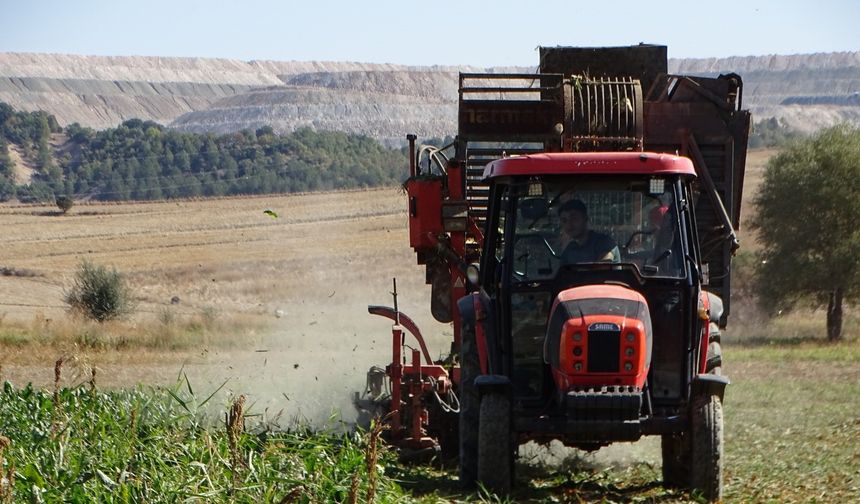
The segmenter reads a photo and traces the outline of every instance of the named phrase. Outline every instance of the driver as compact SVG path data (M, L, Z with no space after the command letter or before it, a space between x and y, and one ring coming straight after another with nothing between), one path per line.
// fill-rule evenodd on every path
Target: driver
M609 235L589 230L587 209L584 203L578 199L571 199L563 204L558 210L561 226L561 230L559 238L562 252L561 257L563 262L569 263L608 261L618 262L620 254L616 243Z

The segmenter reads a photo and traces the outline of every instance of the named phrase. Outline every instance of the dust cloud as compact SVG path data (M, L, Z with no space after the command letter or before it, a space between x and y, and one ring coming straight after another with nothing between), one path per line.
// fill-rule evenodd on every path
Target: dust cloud
M652 436L643 438L636 442L617 442L594 451L585 451L564 446L560 441L554 441L544 444L529 442L519 447L519 461L527 465L556 470L567 469L571 470L578 469L602 470L610 468L626 468L636 464L647 464L659 468L661 464L661 457L660 438Z
M436 358L449 349L452 336L450 325L437 323L429 316L429 287L424 285L424 269L414 265L414 255L402 262L384 261L368 271L371 260L362 260L358 266L327 261L328 268L320 268L319 263L310 260L280 273L283 278L290 278L290 290L265 300L258 309L270 319L270 327L260 334L244 334L241 347L227 349L215 347L201 351L200 359L186 365L183 371L204 397L226 381L212 406L222 412L231 398L245 394L248 413L263 415L257 419L284 427L306 425L316 428L336 428L353 423L357 414L352 402L353 393L365 390L367 371L373 366L385 366L390 363L392 351L391 320L367 313L367 305L393 305L391 278L397 275L399 308L415 320L424 333L432 355Z

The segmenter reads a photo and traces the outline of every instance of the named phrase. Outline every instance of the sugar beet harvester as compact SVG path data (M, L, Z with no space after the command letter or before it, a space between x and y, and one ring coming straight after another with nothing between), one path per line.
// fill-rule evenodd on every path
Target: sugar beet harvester
M391 441L405 457L433 454L458 458L460 481L504 493L511 487L518 444L554 440L587 450L652 434L661 436L664 484L694 489L709 499L719 499L722 491L723 396L728 380L721 372L720 331L729 316L731 258L735 250L750 116L742 107L742 80L737 74L703 77L668 75L665 45L610 48L541 48L537 74L460 74L458 135L450 147L418 147L410 134L411 172L407 183L410 241L432 287L431 310L436 321L453 324L454 335L449 358L434 363L414 322L395 308L372 306L369 312L392 318L392 364L369 372L367 392L355 402L363 411L388 413Z

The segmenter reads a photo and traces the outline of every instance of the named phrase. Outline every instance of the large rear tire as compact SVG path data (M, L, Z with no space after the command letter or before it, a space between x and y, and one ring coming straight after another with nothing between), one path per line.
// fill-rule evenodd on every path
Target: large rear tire
M722 471L723 449L723 412L720 398L716 396L703 396L694 399L691 409L691 424L692 444L690 452L691 457L691 490L698 493L710 502L718 501L722 498L723 482Z
M460 485L464 487L470 487L474 485L477 479L480 400L475 380L480 374L480 367L475 336L475 328L470 324L464 321L461 327L460 370L460 380L458 388L458 393L460 402L459 425L459 477Z
M505 496L510 492L513 473L513 449L511 439L511 411L510 402L507 396L501 393L487 393L480 400L480 413L478 447L478 462L477 466L478 480L486 489L499 496Z

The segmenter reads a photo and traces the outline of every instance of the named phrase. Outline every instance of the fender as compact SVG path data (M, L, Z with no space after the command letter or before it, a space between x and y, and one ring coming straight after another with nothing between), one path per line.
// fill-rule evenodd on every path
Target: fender
M507 376L501 375L480 375L475 380L475 384L481 396L488 393L499 393L507 395L511 388L511 381Z
M731 383L728 377L710 374L698 374L693 380L691 386L691 398L703 395L707 396L716 395L723 401L726 386Z
M708 310L710 321L719 324L724 312L724 305L723 301L720 297L715 294L706 291L706 293L709 305Z

